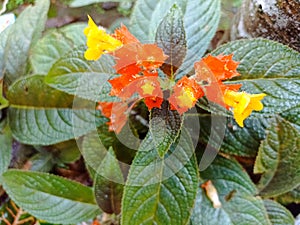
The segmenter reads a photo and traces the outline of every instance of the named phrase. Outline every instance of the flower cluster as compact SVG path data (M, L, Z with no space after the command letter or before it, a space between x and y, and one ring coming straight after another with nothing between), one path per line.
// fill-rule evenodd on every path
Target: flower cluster
M99 102L97 108L101 110L102 114L110 119L109 128L119 133L126 122L127 114L133 106L133 104L127 104L129 99L134 98L140 100L142 98L150 111L153 107L160 108L163 101L168 99L170 110L176 110L181 114L187 111L195 105L198 99L205 95L209 101L219 104L228 109L232 109L235 119L239 126L243 127L243 121L250 115L253 110L257 111L262 110L263 106L260 101L264 98L265 94L256 94L252 95L244 92L238 92L242 84L224 84L223 81L240 75L237 71L238 63L232 59L233 55L208 56L195 63L195 75L189 77L185 76L176 82L171 78L165 79L158 75L158 68L160 68L168 57L164 54L163 50L155 44L141 44L128 30L124 25L116 30L114 34L107 34L104 29L99 28L89 16L88 26L84 31L87 38L87 49L84 56L88 60L98 60L102 54L111 54L115 59L115 63L114 69L119 76L108 81L112 85L110 95L118 97L119 102Z

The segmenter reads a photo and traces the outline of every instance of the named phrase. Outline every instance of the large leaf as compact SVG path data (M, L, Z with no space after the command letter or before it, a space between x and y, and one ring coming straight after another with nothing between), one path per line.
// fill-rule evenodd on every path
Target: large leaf
M33 145L49 145L71 139L82 135L94 130L97 125L96 122L103 123L107 120L103 118L95 119L95 111L83 101L87 106L86 108L71 108L73 103L73 97L50 87L43 83L44 76L40 75L33 75L21 79L17 81L10 87L7 95L11 105L9 109L9 122L14 137L20 142ZM94 102L90 104L94 106Z
M91 219L100 213L93 196L92 189L91 189L76 182L57 176L45 173L16 170L9 170L3 174L1 178L4 188L8 194L20 207L39 219L45 220L51 223L74 224Z
M95 61L89 61L84 58L84 52L87 48L85 46L81 46L67 54L61 58L53 65L48 74L45 78L45 82L52 87L70 94L78 96L87 99L95 101L109 101L113 99L113 98L109 96L110 89L110 85L107 81L112 75L114 72L113 67L114 63L112 58L107 55L102 56L99 60Z
M271 224L268 219L266 211L264 207L263 202L260 198L254 196L256 193L256 189L254 185L247 174L237 162L233 160L221 157L217 157L213 163L204 171L201 172L201 178L211 181L217 192L219 199L222 204L220 208L214 208L212 203L202 188L199 188L193 213L190 224L197 225L215 224L213 225L232 224L247 225L251 224L264 225Z
M244 40L232 42L220 47L212 53L213 55L234 53L233 59L240 62L238 69L241 75L233 80L225 83L239 83L243 84L241 90L250 93L265 93L268 95L263 99L264 109L258 112L254 111L250 117L245 120L245 128L239 128L232 118L228 119L226 133L221 150L227 153L245 156L255 156L257 152L260 143L265 137L265 130L269 123L269 117L275 114L278 114L293 124L294 126L299 128L300 122L299 114L300 110L300 54L284 45L269 40L258 39ZM201 122L203 134L201 138L208 140L209 130L205 129L209 122L209 115L202 117ZM212 127L212 130L219 129L216 127ZM215 145L212 139L210 144Z
M0 124L1 128L0 137L0 175L7 170L10 164L12 149L12 135L8 125L7 124L6 120Z
M131 20L131 31L136 37L142 41L154 41L155 37L155 33L160 23L169 11L171 7L175 4L180 8L183 14L183 19L186 36L188 50L184 64L182 68L185 72L189 72L192 68L195 61L199 60L206 50L210 42L216 31L220 16L220 0L186 0L182 1L176 0L177 1L165 0L138 0L132 13Z
M264 200L264 205L267 211L268 215L269 218L272 224L273 225L294 225L295 223L293 216L290 211L289 211L284 207L278 203L274 201L270 200Z
M163 157L165 153L169 150L170 146L176 139L180 132L182 125L182 119L179 113L175 110L169 110L169 106L168 102L164 101L160 109L158 108L154 108L151 110L150 119L150 127L151 136L153 139L154 144L157 150L160 157Z
M181 11L175 4L171 9L171 10L162 21L159 26L157 30L156 37L156 42L160 48L162 48L164 52L169 57L165 61L161 68L164 72L172 78L174 74L181 65L183 61L187 51L186 46L185 33L182 15Z
M15 23L9 28L8 32L4 32L5 41L0 41L2 42L0 47L4 47L4 49L0 50L1 55L0 56L2 63L0 63L0 77L2 77L5 73L6 77L6 81L10 83L17 79L18 77L26 75L25 73L27 68L27 62L30 48L32 47L40 36L46 22L48 9L50 4L50 0L45 0L43 1L36 1L36 4L33 6L28 6L20 15L17 19Z
M267 131L267 136L260 146L254 169L254 173L263 173L258 186L260 190L260 194L264 196L275 196L289 191L296 187L300 184L300 167L299 163L300 157L300 134L290 123L278 118L274 118L271 122L270 126Z
M121 203L122 195L123 191L124 181L123 175L121 170L112 148L110 148L104 159L101 162L98 168L97 173L95 177L94 190L96 200L101 209L105 212L111 214L119 214L121 210Z
M125 225L129 224L134 225L146 224L177 225L186 224L190 216L190 212L193 205L197 189L198 179L197 166L193 151L194 149L188 134L183 130L181 135L171 147L168 153L162 159L158 154L150 134L143 141L130 169L127 182L125 188L122 204L122 224Z
M83 33L84 27L87 25L82 23L75 24L71 24L59 29L54 29L48 32L43 38L39 40L33 48L32 47L30 58L32 66L34 73L39 74L47 74L50 69L55 62L62 57L68 52L72 50L81 45L85 44L85 37Z
M282 195L280 195L277 197L276 198L278 201L284 203L282 204L286 204L293 203L293 202L299 204L300 202L300 185L298 186L292 190Z

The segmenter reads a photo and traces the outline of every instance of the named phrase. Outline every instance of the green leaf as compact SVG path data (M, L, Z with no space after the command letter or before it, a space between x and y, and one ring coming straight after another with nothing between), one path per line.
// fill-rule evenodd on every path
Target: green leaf
M157 30L155 40L159 47L163 49L164 53L169 56L165 61L161 68L163 72L171 77L173 77L178 68L180 67L185 57L186 53L186 46L185 33L182 15L181 11L175 4L166 16L161 22Z
M269 218L272 224L273 225L294 225L295 223L294 218L290 211L289 211L284 207L278 203L274 201L265 199L267 200L264 200L264 205L267 211L268 215Z
M179 113L175 110L169 110L169 106L168 102L164 101L161 108L152 108L150 116L150 132L153 139L154 145L157 150L160 157L163 157L169 149L171 144L175 141L179 134L182 126L182 119Z
M45 173L16 170L9 170L2 175L3 186L8 194L20 207L39 219L45 220L51 223L74 224L91 219L100 213L94 199L92 189L70 180L57 176Z
M295 203L299 204L300 202L300 185L298 186L292 190L288 192L283 194L276 197L277 201L278 201L286 205L286 204Z
M264 225L271 224L267 217L266 211L264 207L263 202L260 198L254 196L256 193L256 189L248 175L238 163L234 160L228 159L218 156L206 170L201 172L201 177L205 180L210 180L217 191L218 196L221 203L222 204L220 208L214 208L211 201L204 190L200 187L198 190L196 201L190 223L192 225L198 225L215 224L213 225L232 224L247 225L251 224Z
M88 103L81 101L83 105L80 109L77 103L77 108L71 108L73 104L73 97L50 87L43 83L44 76L40 75L33 75L21 79L17 81L9 88L7 96L11 104L11 106L8 113L10 126L14 137L20 142L33 145L49 145L64 141L78 137L96 129L95 127L107 121L104 117L97 118L95 115L95 103Z
M300 133L288 122L279 118L273 118L267 131L267 136L260 146L254 169L254 173L263 173L260 181L258 187L260 190L260 194L264 196L276 196L289 191L298 186L300 182L300 167L299 163L300 157Z
M48 74L45 78L45 82L52 87L56 89L60 90L69 94L75 95L82 98L94 101L112 101L114 98L109 95L111 87L107 80L111 77L114 72L113 68L114 64L112 57L106 55L102 56L99 60L95 61L89 61L84 58L84 52L87 48L84 46L80 46L61 58L53 65Z
M55 159L59 162L66 163L70 163L74 162L80 158L81 157L81 153L78 147L78 145L76 141L75 140L72 140L60 143L59 143L53 146L55 149L59 151L59 152Z
M209 143L214 146L214 143L219 143L219 139L223 139L223 143L220 150L226 153L244 156L255 156L259 147L260 142L266 137L265 131L270 121L270 117L277 114L292 123L295 127L300 128L300 104L300 84L300 54L284 45L269 40L259 39L254 39L250 40L243 40L231 42L222 46L213 52L213 55L233 53L233 59L240 62L238 70L241 75L233 80L226 82L227 84L239 83L243 84L241 91L245 91L249 93L265 93L268 95L263 99L264 109L258 112L254 111L250 117L245 120L244 128L240 128L231 117L226 124L226 134L224 138L222 132L220 136L215 132L219 127L212 127L212 131L217 135L216 140L211 139ZM210 132L206 127L210 128L209 121L210 115L205 115L201 121L202 133L201 137L203 141L208 141ZM214 120L220 120L223 118L215 116ZM272 55L276 52L276 56Z
M101 209L105 212L111 214L119 214L121 211L121 204L124 182L123 175L117 160L114 152L112 148L110 148L105 157L101 162L100 166L98 167L96 176L95 177L94 190L96 201Z
M5 121L1 123L0 142L0 175L7 170L10 164L11 159L12 147L12 135L8 125L6 123Z
M194 155L194 148L190 138L186 131L183 130L175 143L170 148L168 153L162 159L158 154L156 149L153 144L153 140L150 134L144 139L130 169L126 185L122 202L122 224L125 225L129 224L133 225L148 224L179 225L188 223L191 209L194 203L194 199L196 194L198 181L198 169Z
M42 1L36 1L36 4L33 6L28 6L19 16L16 21L4 35L4 39L0 46L5 48L0 51L0 58L2 62L0 65L1 78L4 74L6 75L5 80L9 83L11 83L18 78L26 74L27 64L28 57L30 48L32 47L40 36L44 28L45 23L47 18L47 13L49 8L50 2L49 0Z
M130 27L133 34L141 41L154 41L155 37L155 33L160 23L165 17L170 10L171 7L175 4L180 8L183 14L183 21L186 34L187 48L188 49L186 57L181 69L186 73L192 69L195 61L199 60L206 50L217 29L220 16L220 0L186 0L182 1L176 0L177 1L165 0L138 0L131 15L131 25Z
M44 172L48 172L52 169L54 165L54 161L53 154L50 152L49 152L43 151L45 152L38 153L34 155L34 156L30 158L31 166L31 170L34 171Z
M46 33L46 35L36 43L36 45L32 48L30 58L32 66L33 72L36 74L47 74L50 69L55 62L62 57L71 50L72 50L81 45L84 45L86 40L83 31L87 24L79 23L74 23L76 24L71 24L64 27L58 29L54 29Z

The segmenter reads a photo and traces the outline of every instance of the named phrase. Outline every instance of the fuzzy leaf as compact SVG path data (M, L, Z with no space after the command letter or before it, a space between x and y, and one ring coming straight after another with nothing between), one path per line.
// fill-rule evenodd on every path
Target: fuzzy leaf
M299 163L300 157L300 134L290 123L278 118L273 118L267 131L267 136L260 146L254 169L254 173L263 173L260 181L258 187L260 190L260 194L264 196L276 196L289 191L297 187L300 183L300 167Z
M173 78L174 74L181 65L185 57L186 53L186 46L185 33L182 15L181 11L175 4L166 16L159 25L156 35L156 42L161 49L162 47L164 54L169 56L161 67L164 73Z
M254 196L256 193L256 189L254 185L247 174L239 164L235 161L221 157L217 157L213 162L206 170L201 172L201 177L203 181L210 180L216 189L219 199L222 204L220 208L214 208L211 201L204 190L200 187L198 190L196 201L190 223L192 225L198 225L215 224L213 225L232 224L247 225L251 224L264 225L271 225L270 221L268 220L267 213L264 207L263 202L260 198Z
M96 129L95 127L100 124L106 122L106 119L102 117L97 118L92 107L95 107L95 103L90 103L91 105L84 101L81 101L82 105L81 108L74 108L73 103L73 96L67 94L54 89L43 83L44 76L40 75L33 75L21 79L17 81L10 87L7 95L11 105L9 109L9 117L10 127L15 138L20 142L33 145L49 145L68 140L78 137Z
M0 175L7 170L10 164L11 159L12 147L12 135L8 125L6 123L7 120L6 120L0 124L1 128L0 137Z
M44 37L40 39L32 49L31 52L30 58L34 74L47 74L50 69L55 62L62 57L71 50L72 50L81 45L84 45L86 40L83 31L87 24L79 23L74 23L76 24L71 24L61 28L57 29L50 30Z
M264 205L267 211L268 215L269 218L272 224L273 225L294 225L295 223L293 216L290 211L278 203L274 201L266 199L265 201L264 199Z
M148 224L180 225L188 222L196 193L198 181L197 165L193 152L194 147L186 131L182 131L180 136L177 140L170 148L167 154L162 159L158 154L150 134L144 139L130 169L124 192L122 203L122 224L125 225L129 224L133 225Z
M4 32L4 38L5 40L1 42L0 48L5 48L0 50L0 61L3 61L0 64L0 77L4 77L2 76L5 75L5 80L9 83L11 83L18 78L22 76L26 75L27 63L29 53L30 49L41 35L47 18L47 13L49 8L50 2L49 0L42 1L36 1L36 4L33 6L29 6L20 14L15 23L11 26L7 32Z
M109 94L111 87L107 80L111 77L114 72L113 67L114 63L111 57L107 55L102 56L99 60L95 61L89 61L84 58L84 52L87 48L84 46L80 46L61 58L53 65L48 74L45 78L45 82L52 87L56 89L60 90L69 94L75 95L82 98L94 101L110 101L114 99L113 97L109 96Z
M23 209L37 218L51 223L74 224L91 219L100 213L93 196L92 189L91 189L76 182L57 176L45 173L16 170L7 170L2 176L3 187L11 198Z

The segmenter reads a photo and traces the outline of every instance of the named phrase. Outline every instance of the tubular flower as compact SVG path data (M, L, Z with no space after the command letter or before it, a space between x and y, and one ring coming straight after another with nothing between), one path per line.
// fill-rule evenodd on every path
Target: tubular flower
M172 110L176 110L181 114L185 112L189 109L193 107L198 99L202 97L204 94L199 84L193 79L189 79L189 78L185 76L185 77L181 78L176 84L173 89L173 93L169 99L170 105L171 103L171 108Z
M102 54L111 52L117 49L122 46L122 42L119 40L106 33L104 29L98 28L90 16L88 16L89 19L87 28L85 28L84 33L86 35L87 39L87 45L88 49L85 52L84 57L88 60L96 60L100 58Z
M263 105L260 101L267 95L263 93L257 94L250 94L243 92L237 92L229 90L226 90L224 96L224 100L227 105L233 108L233 110L234 118L240 127L244 127L243 121L248 117L249 117L253 110L258 111L262 110L263 109Z
M232 54L230 55L219 55L215 57L210 55L200 61L195 63L195 69L196 73L195 77L196 81L202 85L205 91L206 96L209 100L219 104L227 108L228 108L224 103L224 99L223 95L226 90L230 90L237 91L243 85L239 84L224 84L223 81L240 75L236 70L239 63L233 60L232 59Z

